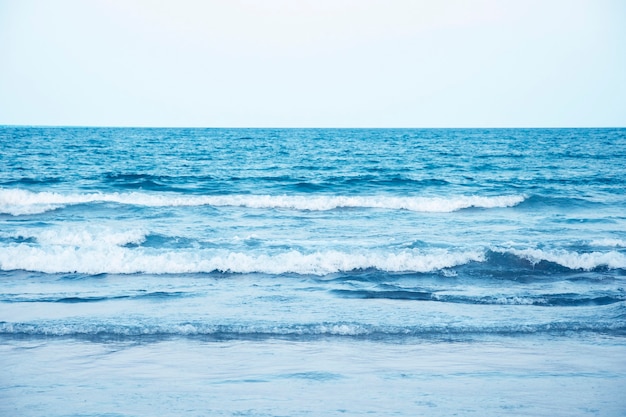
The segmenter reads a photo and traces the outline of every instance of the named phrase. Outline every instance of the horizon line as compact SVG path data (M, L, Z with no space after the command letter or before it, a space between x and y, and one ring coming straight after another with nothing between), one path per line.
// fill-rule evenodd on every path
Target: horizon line
M328 126L197 126L190 126L174 125L170 126L160 125L106 125L60 124L56 125L40 124L6 124L0 123L0 127L35 128L95 128L104 129L108 128L115 129L294 129L306 129L310 130L317 129L338 130L342 129L359 130L421 130L434 129L432 130L455 129L461 130L468 129L534 129L624 129L626 126L469 126L443 127L431 126L427 127L393 126L342 126L338 127Z

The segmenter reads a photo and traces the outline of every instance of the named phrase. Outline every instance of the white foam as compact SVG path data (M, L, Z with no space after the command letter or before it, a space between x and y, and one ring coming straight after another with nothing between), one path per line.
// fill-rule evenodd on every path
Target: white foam
M143 229L129 229L125 230L102 226L91 225L89 226L81 225L81 227L76 227L66 226L59 228L44 230L37 234L36 238L39 243L46 246L53 245L57 245L83 247L108 247L114 245L138 244L145 241L146 233Z
M590 244L594 246L616 247L626 247L626 241L625 241L621 239L606 238L602 239L599 239L591 241Z
M570 269L586 270L588 271L600 267L606 267L614 269L619 269L626 268L626 255L616 251L580 253L561 250L526 249L522 250L510 249L502 252L511 253L521 258L526 259L535 264L544 261L552 262Z
M499 196L471 196L429 197L355 196L261 195L246 195L194 196L175 194L153 194L140 192L120 193L77 193L35 192L19 189L0 189L0 213L15 215L36 214L70 205L98 202L109 202L132 205L156 207L179 206L206 206L223 207L229 206L265 209L284 209L322 211L340 208L366 208L397 209L421 212L451 212L471 207L482 208L497 208L512 207L524 201L524 197L515 195Z
M0 269L5 270L25 270L54 273L76 272L89 274L112 273L130 274L135 273L152 273L157 274L210 272L217 271L239 273L263 273L276 274L291 273L323 275L337 272L371 268L393 272L413 271L418 272L428 272L452 267L472 261L484 261L484 252L454 252L439 250L427 253L410 250L395 253L366 251L358 253L349 253L337 251L328 251L309 253L294 251L272 254L255 254L209 250L154 251L143 248L128 248L115 245L84 246L56 245L40 247L23 243L4 246L0 252Z
M132 227L121 225L115 222L105 222L107 223L69 224L65 224L44 229L19 228L11 233L0 233L0 237L8 238L34 239L40 245L44 247L57 245L62 246L89 247L95 247L122 246L128 244L139 244L145 241L148 232L143 227Z

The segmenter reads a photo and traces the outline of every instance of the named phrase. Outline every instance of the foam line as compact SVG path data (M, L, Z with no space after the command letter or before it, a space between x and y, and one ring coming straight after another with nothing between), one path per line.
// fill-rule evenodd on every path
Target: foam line
M52 273L75 272L89 274L112 273L126 274L141 273L168 274L214 272L284 274L290 273L321 275L339 272L373 268L393 272L402 272L406 271L427 272L448 268L474 261L484 260L484 254L480 251L461 252L457 253L444 250L439 250L432 253L423 253L412 250L401 251L397 253L364 251L359 253L347 253L333 250L310 253L303 253L296 251L274 254L251 254L247 253L203 250L190 251L186 250L158 252L114 246L90 246L82 247L58 245L42 247L21 244L4 247L0 253L0 270L25 270Z
M187 206L244 207L259 209L284 209L318 211L323 211L341 208L373 208L422 212L452 212L468 208L501 208L515 206L526 199L520 195L487 196L465 195L445 197L402 197L380 196L342 196L302 195L229 195L189 196L177 194L153 194L140 192L120 193L78 193L36 192L20 189L0 189L0 213L15 215L37 214L71 205L102 202L110 202L131 205L155 207Z
M593 252L581 253L562 250L522 249L524 250L511 249L504 251L499 251L510 253L522 259L526 259L532 263L537 264L543 261L554 263L573 270L584 270L588 271L593 270L599 267L606 267L614 269L621 269L626 268L626 255L617 251L601 252Z

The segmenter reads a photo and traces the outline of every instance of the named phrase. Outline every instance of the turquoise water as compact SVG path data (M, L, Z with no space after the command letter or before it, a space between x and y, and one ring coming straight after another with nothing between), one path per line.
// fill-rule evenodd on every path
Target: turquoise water
M421 415L626 415L622 391L626 378L626 129L169 129L0 127L0 366L0 414L32 416L91 415Z

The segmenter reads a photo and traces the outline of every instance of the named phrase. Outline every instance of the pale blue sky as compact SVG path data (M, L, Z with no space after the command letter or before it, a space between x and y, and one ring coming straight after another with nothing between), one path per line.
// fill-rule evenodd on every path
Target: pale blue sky
M131 126L282 127L515 127L626 126L626 0L430 0L258 0L224 1L76 0L0 0L0 124Z

